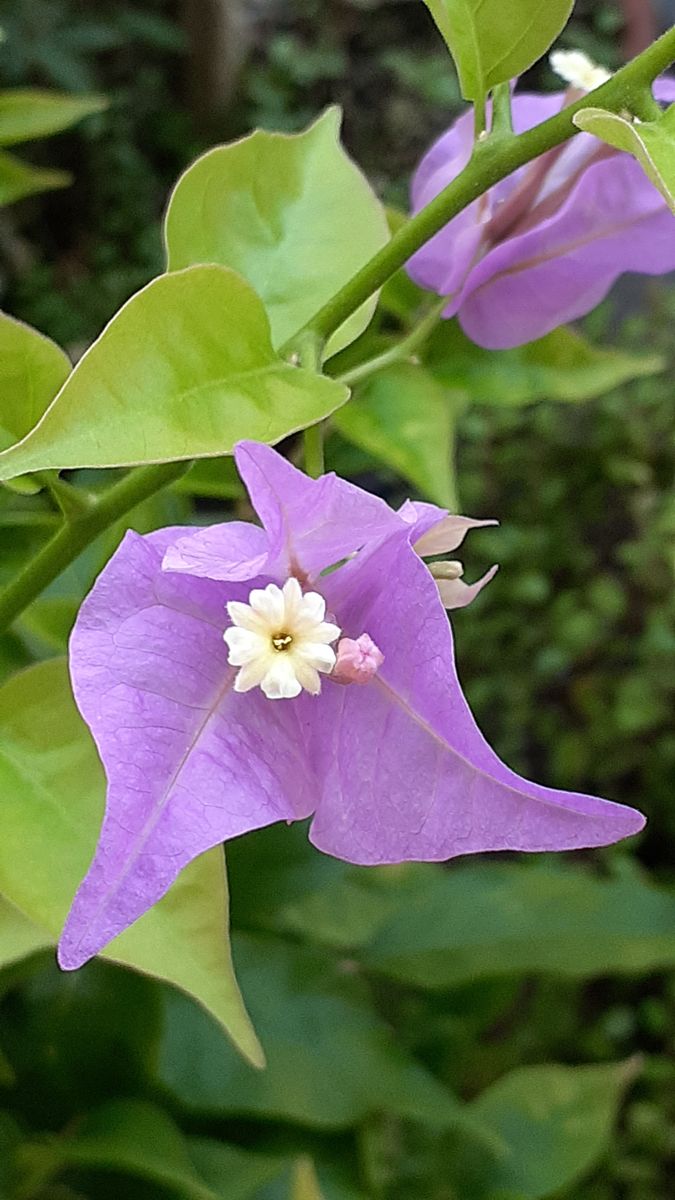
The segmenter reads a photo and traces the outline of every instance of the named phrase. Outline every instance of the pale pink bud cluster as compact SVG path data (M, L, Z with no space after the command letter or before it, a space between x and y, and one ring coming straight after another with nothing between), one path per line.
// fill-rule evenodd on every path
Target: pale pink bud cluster
M366 684L376 675L384 660L384 655L368 634L364 633L356 639L342 638L338 644L336 654L336 665L330 677L333 682L344 684Z

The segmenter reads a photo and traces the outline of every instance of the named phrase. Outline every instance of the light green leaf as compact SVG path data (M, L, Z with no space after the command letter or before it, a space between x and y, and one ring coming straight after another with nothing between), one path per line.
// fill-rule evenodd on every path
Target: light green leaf
M98 833L103 808L104 788L101 767L86 729L74 707L64 660L51 660L24 671L0 688L0 726L4 732L0 754L0 892L36 925L55 939L59 934L74 893L88 866ZM105 957L171 983L195 997L221 1023L240 1051L256 1065L263 1063L260 1048L245 1011L232 969L227 932L227 892L222 852L216 848L192 862L163 899L103 952Z
M108 104L103 97L92 95L70 95L54 91L30 89L11 89L0 91L0 146L5 146L52 135L68 128L85 117L104 110Z
M488 351L477 346L464 335L456 322L445 322L432 337L424 356L427 369L442 383L466 390L473 402L511 408L544 400L579 402L600 396L632 379L651 375L665 368L664 360L656 355L640 355L592 346L579 334L568 328L560 328L536 341L512 350Z
M303 1157L294 1164L289 1200L323 1200L319 1182L312 1160L307 1157Z
M675 215L675 105L671 105L658 120L644 122L632 121L620 115L597 108L583 109L574 116L573 121L582 130L594 135L614 148L631 154L640 164L648 177L664 197L671 210Z
M71 367L68 357L55 343L28 325L0 312L0 451L25 436L39 420L69 375Z
M537 1066L518 1069L502 1078L468 1107L485 1132L494 1138L493 1147L485 1137L472 1146L466 1138L448 1158L451 1176L461 1188L461 1195L469 1200L528 1200L560 1194L590 1170L607 1150L623 1093L635 1072L635 1064L631 1062L598 1066Z
M675 897L642 881L639 877L604 880L581 868L486 863L444 872L429 871L429 888L420 891L382 926L361 954L367 966L397 980L425 988L452 988L477 979L528 972L547 972L577 979L611 973L637 973L675 965Z
M410 482L427 498L444 507L453 508L455 500L453 452L454 446L453 393L442 386L424 368L410 364L400 364L379 372L357 389L351 403L336 414L334 420L339 431L351 442L380 460Z
M244 437L270 443L326 417L347 399L347 389L331 380L300 369L278 358L270 345L267 317L258 296L240 276L220 266L199 266L155 279L122 308L77 365L37 427L22 441L0 455L0 480L43 468L104 467L222 456Z
M461 1117L461 1109L450 1093L400 1047L372 1009L360 980L346 976L328 955L277 939L236 935L235 964L267 1055L267 1071L257 1074L249 1070L233 1052L217 1027L193 1004L177 995L170 997L158 1071L160 1084L181 1104L200 1113L216 1116L231 1114L254 1115L296 1122L320 1128L339 1128L352 1125L379 1109L445 1128Z
M34 194L67 186L72 182L72 176L66 172L44 168L37 168L6 152L0 150L0 206L8 205Z
M259 130L237 142L211 150L195 162L178 181L165 216L168 269L172 271L197 263L218 263L235 269L251 283L267 306L274 346L280 346L296 333L321 306L385 244L389 236L385 212L364 176L344 151L339 141L340 113L333 107L301 134L270 133ZM327 353L332 355L353 341L367 326L378 300L374 296L344 323L329 341Z
M550 47L566 24L573 7L574 0L482 0L424 0L428 7L455 60L464 97L473 100L483 97L498 84L517 77L535 63Z
M51 940L48 934L36 926L9 902L0 896L0 968L7 966L51 945Z

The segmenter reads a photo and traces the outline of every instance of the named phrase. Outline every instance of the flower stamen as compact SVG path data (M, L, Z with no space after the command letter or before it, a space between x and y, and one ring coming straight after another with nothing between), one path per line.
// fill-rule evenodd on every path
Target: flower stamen
M278 634L272 637L272 643L276 651L281 652L285 651L293 644L293 638L288 634Z

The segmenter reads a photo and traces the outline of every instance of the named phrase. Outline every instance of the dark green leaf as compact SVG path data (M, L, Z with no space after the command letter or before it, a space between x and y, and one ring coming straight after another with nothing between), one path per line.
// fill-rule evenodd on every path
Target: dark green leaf
M455 1152L448 1155L449 1173L464 1200L532 1200L560 1193L590 1170L607 1149L622 1095L635 1070L633 1063L581 1067L539 1066L519 1069L501 1079L470 1105L470 1112L495 1142L492 1148L486 1139L472 1145L468 1138L457 1144Z
M240 1061L215 1025L193 1004L177 995L170 997L158 1077L175 1100L198 1113L217 1115L237 1114L265 1116L325 1128L351 1126L373 1111L382 1110L446 1127L458 1118L460 1110L452 1096L397 1045L387 1027L377 1018L358 979L348 977L328 956L276 940L238 935L234 941L237 971L263 1042L268 1064L266 1072L254 1073Z
M367 966L394 978L425 988L451 988L480 978L526 972L549 972L575 978L592 977L607 973L648 971L675 964L675 897L642 881L639 877L604 880L581 868L488 863L429 874L429 886L386 922L362 953Z
M429 371L445 384L466 390L474 403L513 407L543 400L578 402L600 396L629 380L653 374L663 369L665 361L656 355L638 355L619 350L594 347L571 329L561 328L539 340L516 349L504 351L486 351L469 341L455 322L445 322L432 337L424 357Z

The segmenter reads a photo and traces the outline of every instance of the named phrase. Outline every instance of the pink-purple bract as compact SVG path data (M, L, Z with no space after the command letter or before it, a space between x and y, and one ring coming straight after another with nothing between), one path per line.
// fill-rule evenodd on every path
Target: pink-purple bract
M627 271L656 276L675 270L675 218L638 163L627 154L610 149L591 135L581 134L512 174L454 218L410 259L407 270L419 285L449 299L443 317L456 316L467 336L488 349L506 349L529 342L589 312L604 298L618 277ZM428 150L412 180L412 211L420 211L467 166L473 149L473 116L468 111ZM525 93L513 97L514 132L522 133L559 112L568 98L562 93L544 95ZM662 78L654 87L657 99L675 102L675 79Z
M76 701L95 738L108 778L107 810L93 863L76 896L60 944L59 961L66 970L80 966L159 899L191 859L220 842L271 823L313 817L310 838L320 850L359 865L442 859L489 850L549 851L604 845L639 831L644 820L636 810L597 798L549 789L522 779L501 762L478 730L456 677L451 630L436 582L416 549L431 554L456 548L474 521L450 517L434 505L407 502L397 513L382 500L332 475L312 481L269 447L243 442L236 450L237 465L264 528L237 521L204 529L168 528L143 537L129 532L81 607L69 649ZM248 599L251 590L292 576L321 594L345 638L356 641L366 634L380 651L370 683L323 682L321 695L273 701L258 690L236 694L224 638L227 601Z

